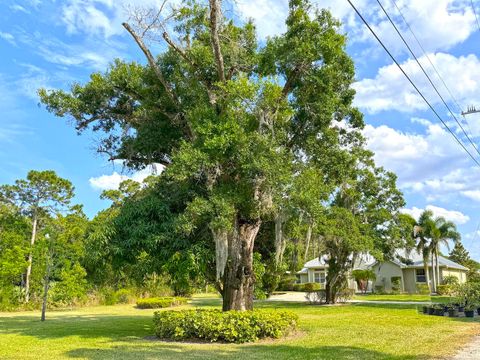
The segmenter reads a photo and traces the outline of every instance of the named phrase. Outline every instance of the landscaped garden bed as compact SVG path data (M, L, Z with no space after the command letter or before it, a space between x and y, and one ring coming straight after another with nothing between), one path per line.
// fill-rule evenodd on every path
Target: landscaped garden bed
M172 311L160 311L155 313L154 318L154 326L156 335L161 339L184 340L202 340L210 342L225 342L238 343L251 342L265 338L279 338L285 336L297 327L298 317L295 313L288 311L264 310L242 311L244 312L232 311L223 312L219 310L201 309L194 310Z

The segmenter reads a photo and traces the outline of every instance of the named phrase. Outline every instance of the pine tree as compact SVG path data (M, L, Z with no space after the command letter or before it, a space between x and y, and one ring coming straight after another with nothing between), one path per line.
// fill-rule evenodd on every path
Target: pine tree
M455 244L454 248L452 250L449 255L449 259L459 264L466 266L470 263L471 259L469 254L461 242L462 241L457 241Z

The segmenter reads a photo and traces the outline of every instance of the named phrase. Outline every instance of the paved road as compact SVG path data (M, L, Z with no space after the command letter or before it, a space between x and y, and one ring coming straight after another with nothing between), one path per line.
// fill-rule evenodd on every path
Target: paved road
M473 341L454 356L450 359L453 360L476 360L480 359L480 336L476 336Z
M305 298L305 292L288 292L281 295L272 295L269 299L269 301L273 301L298 302L308 302ZM353 303L389 304L417 305L421 305L430 304L430 302L421 302L399 301L382 301L360 300L348 300L348 302Z

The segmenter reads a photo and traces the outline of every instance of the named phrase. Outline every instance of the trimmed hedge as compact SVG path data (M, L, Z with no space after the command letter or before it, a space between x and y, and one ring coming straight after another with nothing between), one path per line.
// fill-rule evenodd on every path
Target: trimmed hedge
M300 284L294 284L293 287L293 291L306 292L316 291L321 290L321 284L319 283L302 283Z
M137 299L137 308L144 309L148 309L163 308L181 305L186 304L188 299L183 297L163 297L159 298L153 298Z
M154 325L155 333L160 339L189 340L198 339L213 342L222 341L220 342L239 343L252 342L264 338L281 338L297 327L298 317L295 313L288 311L261 310L245 311L231 311L223 312L219 310L201 309L194 310L170 311L162 311L154 313Z

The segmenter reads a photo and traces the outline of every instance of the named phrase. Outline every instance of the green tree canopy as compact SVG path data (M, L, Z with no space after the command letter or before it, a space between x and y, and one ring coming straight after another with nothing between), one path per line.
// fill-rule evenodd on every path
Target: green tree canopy
M254 280L253 255L256 237L262 226L286 213L296 218L301 212L311 225L320 205L327 205L340 187L347 188L354 179L355 194L366 207L361 211L371 225L366 234L360 217L350 211L349 222L365 241L383 248L384 226L390 218L386 211L395 211L402 195L390 185L384 193L382 183L395 183L394 176L379 169L372 172L371 155L364 150L364 141L359 131L363 126L362 115L353 105L354 64L345 51L346 38L339 30L340 24L328 11L315 9L308 0L290 0L285 33L258 44L253 22L242 23L226 17L220 0L210 0L208 5L194 1L185 1L171 14L139 9L134 13L137 23L123 24L147 59L148 66L116 60L105 73L94 73L86 85L74 84L68 92L40 90L41 99L49 111L59 116L72 118L80 132L90 129L103 135L97 150L114 159L122 159L130 168L142 168L154 162L166 166L159 181L125 202L116 226L117 252L131 259L144 252L160 260L171 259L167 264L181 264L182 269L198 269L206 273L213 270L209 263L215 253L214 280L223 297L223 309L252 309ZM147 45L151 38L165 42L166 50L154 57ZM320 191L313 204L302 191L315 191L313 186L301 187L317 181ZM367 173L355 165L359 162L371 166ZM277 245L278 254L285 248ZM332 210L333 214L340 214L341 210Z

